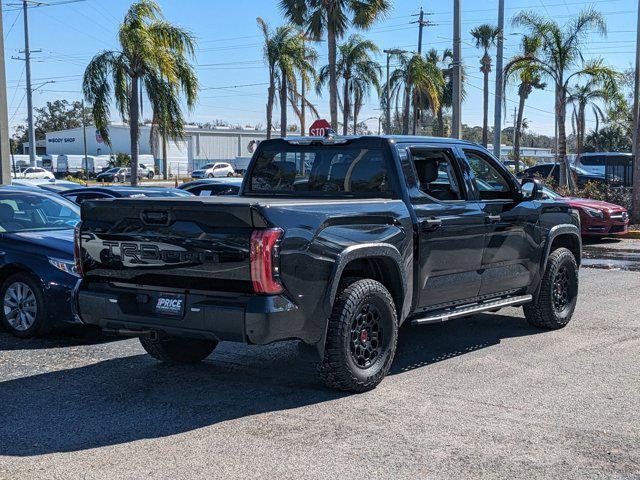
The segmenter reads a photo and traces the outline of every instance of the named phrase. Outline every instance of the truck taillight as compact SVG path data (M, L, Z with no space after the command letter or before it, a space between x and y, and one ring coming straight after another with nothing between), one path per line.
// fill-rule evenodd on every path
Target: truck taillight
M279 280L278 249L278 242L283 232L281 229L275 228L273 229L256 230L252 232L250 248L251 278L254 292L268 294L277 294L283 291L282 285Z
M81 277L83 276L82 260L80 240L80 231L81 223L79 222L74 229L74 256L77 275Z

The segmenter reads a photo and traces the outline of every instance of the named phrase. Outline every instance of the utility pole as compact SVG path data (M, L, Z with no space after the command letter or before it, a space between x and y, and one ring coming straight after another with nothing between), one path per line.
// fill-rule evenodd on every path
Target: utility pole
M494 110L494 136L493 145L494 155L498 158L500 158L502 119L503 87L503 67L504 45L504 21L505 11L504 0L499 0L498 25L499 34L497 44L496 73L495 101Z
M461 138L461 0L454 0L453 44L453 53L452 76L453 89L452 100L452 119L451 138Z
M386 123L386 134L391 134L391 126L390 87L389 83L390 77L390 57L393 55L400 55L407 52L405 50L397 49L387 49L382 52L386 54L386 86L385 91L386 107L385 111Z
M635 224L640 218L640 0L638 2L637 34L636 43L636 58L635 73L634 92L633 115L633 184L633 190L632 203L634 222Z
M434 25L430 22L424 20L425 13L422 6L418 15L419 19L415 22L411 23L417 23L419 28L418 37L418 54L420 57L422 53L423 37L423 33L424 27ZM418 109L418 99L414 97L413 114L412 134L416 136L419 112Z
M8 119L8 112L6 92L6 78L4 56L4 36L2 24L2 4L0 1L0 181L3 185L11 183L10 150L10 145Z
M30 48L29 41L28 4L28 0L23 0L24 40L25 67L26 71L26 88L28 116L28 136L29 146L30 166L36 166L36 160L35 156L36 152L35 131L33 117L33 107L32 96L31 75Z

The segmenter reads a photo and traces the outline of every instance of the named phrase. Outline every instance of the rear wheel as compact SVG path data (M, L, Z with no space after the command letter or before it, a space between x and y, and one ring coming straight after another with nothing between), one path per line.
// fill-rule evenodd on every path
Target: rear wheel
M348 282L339 293L329 320L324 357L319 367L319 374L327 385L337 389L356 392L368 391L376 387L388 373L395 354L398 328L397 317L393 300L387 289L379 282L369 279Z
M578 286L578 268L576 260L571 251L565 248L559 248L551 253L547 261L547 266L541 284L539 293L534 302L527 304L523 307L526 319L532 325L540 328L553 329L562 328L568 324L572 317L577 302Z
M214 174L212 173L210 173L206 176L208 176L208 178L214 178Z
M9 276L2 286L0 293L4 301L1 319L5 328L14 335L21 338L27 338L47 333L50 329L46 313L44 295L38 283L31 275L24 273L19 273Z
M140 337L140 342L147 353L156 359L165 363L174 364L188 364L200 362L209 356L216 347L218 342L214 340L192 339L167 336L159 336L155 338L145 337Z
M234 175L234 173L232 172L228 172L227 177L233 177Z

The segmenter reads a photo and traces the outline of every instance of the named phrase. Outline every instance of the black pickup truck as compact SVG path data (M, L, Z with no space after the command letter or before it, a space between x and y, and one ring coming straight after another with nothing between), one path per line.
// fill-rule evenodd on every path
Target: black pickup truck
M579 214L564 203L542 199L534 180L519 181L483 148L467 142L442 138L391 136L347 137L280 139L261 142L254 156L238 196L158 199L120 199L83 202L82 221L76 235L76 254L83 279L77 291L78 310L84 322L116 334L137 336L148 353L163 361L177 363L197 362L207 357L221 340L260 345L292 338L316 347L319 358L319 373L328 385L353 392L373 389L387 374L395 353L398 328L405 323L426 324L522 304L527 321L538 327L554 329L567 325L576 306L581 248Z

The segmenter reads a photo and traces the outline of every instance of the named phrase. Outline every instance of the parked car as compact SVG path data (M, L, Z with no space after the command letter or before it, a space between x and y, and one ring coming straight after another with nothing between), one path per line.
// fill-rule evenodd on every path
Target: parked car
M191 177L195 179L207 178L222 177L232 177L235 173L233 167L229 163L219 162L205 164L201 169L196 170L192 172Z
M349 137L272 139L259 143L239 195L186 199L120 199L107 202L89 201L82 205L82 221L76 245L82 279L77 298L82 320L111 332L139 336L143 347L153 358L172 363L194 363L207 357L221 340L261 345L284 339L298 339L316 349L320 375L329 386L354 392L373 389L389 371L396 349L398 329L403 323L427 324L523 304L526 321L539 328L560 329L570 321L578 298L578 268L581 258L580 215L563 201L541 200L539 184L527 178L521 185L504 165L483 148L465 141L440 138L392 136Z
M207 179L197 180L185 183L179 186L178 188L189 192L197 196L238 195L243 180L243 178L233 178Z
M193 196L189 192L173 188L138 187L116 186L110 187L87 187L64 191L60 194L67 199L79 205L87 200L115 198L154 198L177 197L182 197Z
M557 184L559 184L559 165L554 163L543 163L528 168L519 173L518 178L540 178L544 180L550 177ZM580 167L572 166L570 167L576 175L578 186L582 187L590 182L600 183L600 184L604 183L604 175L595 175L588 172Z
M602 237L607 236L619 236L628 233L629 218L627 209L619 205L597 200L582 198L564 197L547 187L542 187L543 198L553 200L562 201L579 211L581 220L581 232L582 236Z
M56 179L53 173L41 167L27 167L16 172L16 177L22 179Z
M154 171L154 167L152 166L146 165L148 164L139 163L138 166L138 174L140 178L142 178L153 179L155 174Z
M130 179L130 171L128 168L120 167L113 167L97 175L96 180L97 182L101 182L116 183L124 182Z
M79 324L80 320L74 312L73 291L79 279L74 259L73 244L74 228L79 220L79 208L74 204L54 194L27 187L7 186L0 188L0 248L0 295L3 299L4 305L0 318L2 325L10 332L19 337L29 337L45 333L58 323Z

